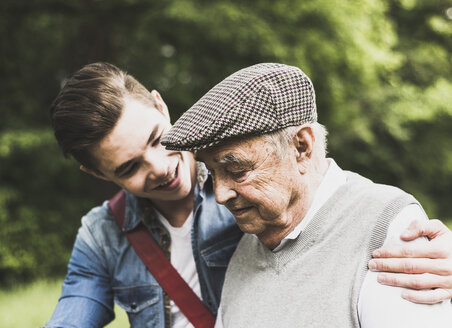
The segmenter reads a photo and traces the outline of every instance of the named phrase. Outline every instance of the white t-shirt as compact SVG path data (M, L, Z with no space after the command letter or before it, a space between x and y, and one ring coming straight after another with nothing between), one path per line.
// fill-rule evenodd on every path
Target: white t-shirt
M158 212L158 217L160 221L169 232L171 239L171 263L181 276L198 296L201 298L200 284L192 249L191 236L191 229L193 221L193 211L181 227L175 227L171 226L165 217ZM192 328L193 326L171 299L171 319L173 328Z

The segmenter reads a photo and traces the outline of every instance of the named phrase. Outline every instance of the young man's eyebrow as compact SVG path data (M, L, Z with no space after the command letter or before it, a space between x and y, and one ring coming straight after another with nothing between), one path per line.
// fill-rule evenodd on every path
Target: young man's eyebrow
M114 175L118 177L119 175L120 177L121 172L129 166L133 160L134 159L130 159L116 168L114 172ZM151 132L148 139L147 140L146 145L149 145L155 138L159 130L158 126L156 125Z

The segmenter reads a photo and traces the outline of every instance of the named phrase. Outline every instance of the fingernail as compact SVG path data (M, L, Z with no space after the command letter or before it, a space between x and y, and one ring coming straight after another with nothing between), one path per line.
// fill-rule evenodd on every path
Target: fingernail
M384 283L386 282L386 278L385 275L380 273L377 277L377 281L380 283Z
M381 256L381 252L378 250L376 250L372 253L374 257L380 257Z
M374 260L370 260L368 264L368 266L371 271L375 271L377 267L376 262Z

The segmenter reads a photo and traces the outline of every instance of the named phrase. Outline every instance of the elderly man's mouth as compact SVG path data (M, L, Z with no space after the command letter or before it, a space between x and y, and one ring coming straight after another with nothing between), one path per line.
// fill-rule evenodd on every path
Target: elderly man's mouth
M232 209L230 210L235 217L239 217L244 215L250 211L253 207L251 206L249 207L245 207L236 209Z

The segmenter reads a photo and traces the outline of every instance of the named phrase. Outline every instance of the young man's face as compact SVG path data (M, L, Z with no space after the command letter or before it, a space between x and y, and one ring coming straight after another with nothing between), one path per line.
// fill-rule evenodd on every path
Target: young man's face
M194 161L191 153L166 150L160 143L161 136L170 129L171 125L168 118L154 107L133 99L127 98L120 118L111 133L104 138L93 150L93 154L98 161L98 169L102 174L102 178L113 182L132 193L140 197L156 200L179 200L189 195L192 190L194 182Z

